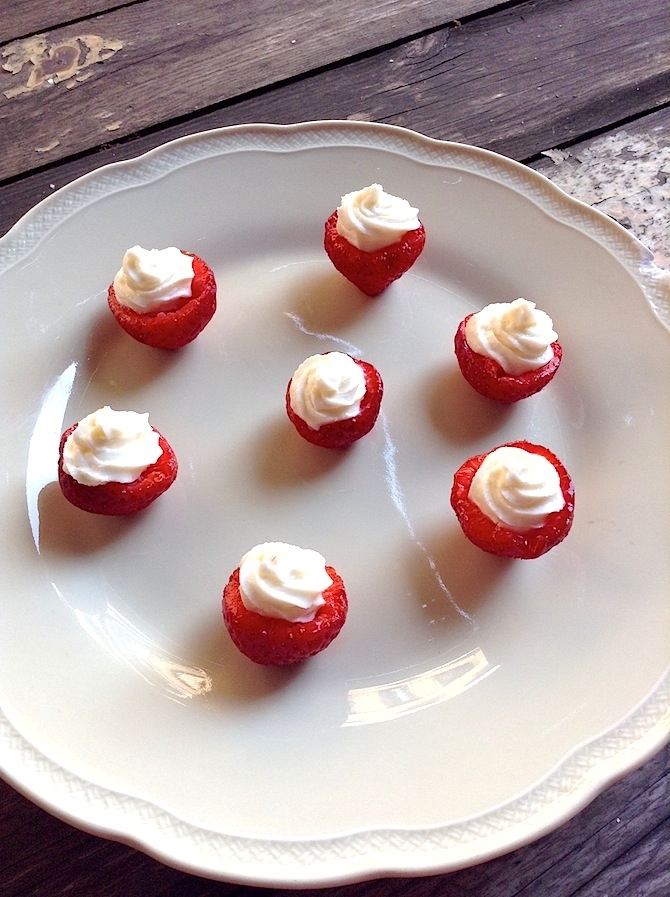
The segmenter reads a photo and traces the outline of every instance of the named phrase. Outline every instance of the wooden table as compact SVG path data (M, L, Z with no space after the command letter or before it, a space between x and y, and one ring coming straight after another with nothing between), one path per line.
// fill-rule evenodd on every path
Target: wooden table
M499 3L492 0L340 0L339 4L320 0L192 0L188 2L87 0L8 0L0 24L0 235L4 233L34 204L71 180L106 163L131 158L172 138L208 128L251 122L287 123L320 119L351 119L399 124L433 137L480 145L531 165L575 195L613 215L648 244L660 265L670 269L670 11L666 0L533 0ZM559 830L516 852L463 871L421 879L376 881L325 890L337 895L434 895L591 897L666 897L670 892L670 747L609 789ZM55 819L0 782L0 892L8 897L134 895L187 897L290 893L210 882L164 866L126 846L96 838Z

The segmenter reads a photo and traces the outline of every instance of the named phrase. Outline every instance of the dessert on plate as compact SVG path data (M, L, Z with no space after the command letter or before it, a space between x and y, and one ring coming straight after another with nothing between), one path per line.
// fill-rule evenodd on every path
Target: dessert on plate
M468 315L460 323L455 336L455 352L462 374L474 389L485 397L509 404L526 398L542 390L556 374L562 358L562 348L554 331L552 319L532 302L519 298L510 303L492 303L476 313Z
M404 199L387 194L379 184L373 184L361 190L354 191L343 196L339 207L330 215L325 224L324 247L332 263L339 272L368 296L377 296L412 267L423 250L425 242L425 229L418 217L418 211Z
M312 444L327 448L344 448L366 435L373 427L379 414L383 393L383 384L380 374L372 364L343 353L334 351L310 356L299 365L287 385L285 401L287 414L299 434Z
M486 453L471 457L461 465L454 476L450 503L467 538L481 549L501 557L525 559L537 558L563 541L571 528L574 515L574 488L571 478L561 461L548 448L525 441L506 443Z
M318 552L282 542L271 542L257 545L245 554L224 588L222 606L224 622L232 640L239 650L255 663L266 665L287 665L302 661L324 650L339 633L346 619L348 607L346 592L341 578Z
M91 413L65 431L61 437L59 450L58 479L63 494L73 505L88 512L105 515L129 515L144 509L166 491L176 478L178 468L176 456L165 438L149 424L148 415L130 411L116 411L107 406Z
M174 247L148 250L136 245L126 251L122 265L108 288L108 304L116 320L127 333L140 342L155 348L178 349L195 339L211 319L216 309L217 287L213 271L200 257Z

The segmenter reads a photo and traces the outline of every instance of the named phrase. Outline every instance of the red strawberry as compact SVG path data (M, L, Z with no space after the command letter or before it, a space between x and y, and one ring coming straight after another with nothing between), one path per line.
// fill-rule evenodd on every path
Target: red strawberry
M562 349L559 342L552 342L553 358L543 366L537 369L514 375L506 373L500 364L494 359L476 352L468 344L465 333L466 324L473 315L469 315L459 324L454 341L456 357L463 376L477 392L486 397L502 403L510 404L528 397L538 392L546 386L558 370L562 357Z
M556 456L547 448L524 441L505 444L539 454L548 459L557 471L565 504L561 510L549 514L543 526L520 531L510 529L491 520L469 497L470 487L475 474L488 453L484 453L470 458L459 468L454 477L451 495L451 505L466 536L474 544L483 550L501 557L524 559L537 558L561 542L567 535L572 525L574 514L574 487L568 472Z
M77 428L76 424L64 432L60 442L58 472L59 484L66 499L82 510L103 515L129 515L144 509L169 488L176 478L178 469L176 456L165 438L159 433L159 445L163 452L157 460L143 471L137 479L130 483L111 482L93 486L81 484L65 471L63 465L63 448L68 437Z
M108 304L120 326L131 336L140 342L158 349L179 349L195 339L211 319L216 309L217 287L213 271L202 259L192 253L183 252L193 258L194 275L191 288L192 293L191 297L184 297L182 305L167 311L139 313L128 307L120 304L116 297L113 283L108 287Z
M423 225L404 234L400 240L384 248L370 252L359 249L338 233L337 228L338 213L336 209L325 223L324 247L332 263L339 272L368 296L378 296L394 281L399 278L411 268L424 248L425 240L425 231Z
M325 448L345 448L364 436L373 428L379 414L383 393L383 382L377 369L370 363L354 358L353 360L363 369L366 391L361 401L359 413L353 418L327 423L316 429L312 429L292 408L290 398L291 379L287 385L285 402L287 414L299 434L310 443Z
M239 567L233 572L223 592L222 610L225 624L232 640L239 650L254 662L265 665L287 665L302 661L324 650L339 633L347 617L348 603L344 585L341 578L332 567L326 565L326 571L333 582L323 593L325 604L319 608L313 620L309 622L295 622L267 617L247 609L243 603L240 591L240 572Z

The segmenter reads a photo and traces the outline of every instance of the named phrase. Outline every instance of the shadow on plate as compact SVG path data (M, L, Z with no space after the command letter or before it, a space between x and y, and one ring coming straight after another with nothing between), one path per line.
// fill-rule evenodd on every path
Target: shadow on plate
M307 333L325 336L337 333L353 324L363 316L373 311L377 300L364 294L333 269L333 271L321 272L305 279L292 307L288 312L300 329Z
M90 333L83 366L83 376L109 398L110 403L116 398L121 398L156 380L177 363L182 353L188 352L190 346L174 351L157 349L141 344L124 331L105 307L94 321Z
M119 517L94 514L78 509L65 498L57 482L54 481L43 488L39 495L38 503L39 537L38 549L41 555L78 556L86 556L95 553L128 534L147 513L151 513L151 507L137 514Z
M425 386L424 393L427 398L428 413L432 424L443 437L453 443L464 444L492 434L506 423L513 413L513 406L501 404L480 396L464 379L457 364L455 363L432 375Z
M347 449L327 449L312 445L299 435L285 414L272 421L257 441L256 446L256 466L262 482L269 488L289 487L294 484L317 479L336 467L343 462L348 452L356 449L355 445Z
M254 663L239 651L230 638L224 624L219 600L219 613L209 615L182 650L191 658L198 658L198 662L207 672L209 682L208 697L228 703L248 703L261 700L286 687L309 666L309 660L304 663L282 667L265 666Z
M431 534L420 543L423 551L413 553L415 591L422 611L432 625L452 625L460 618L475 624L478 610L494 595L501 582L509 573L514 562L482 551L468 541L458 525L446 525L442 531Z

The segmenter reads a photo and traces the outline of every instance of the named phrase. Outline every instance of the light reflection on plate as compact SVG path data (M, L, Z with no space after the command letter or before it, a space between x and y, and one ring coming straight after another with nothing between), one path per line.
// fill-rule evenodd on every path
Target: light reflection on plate
M395 717L420 710L457 696L494 671L481 649L477 649L472 652L428 671L379 686L360 686L349 690L350 713L343 725L362 725L390 720Z

